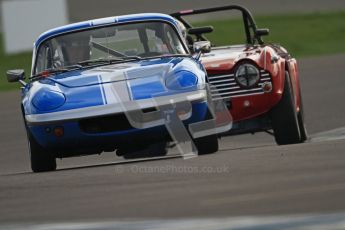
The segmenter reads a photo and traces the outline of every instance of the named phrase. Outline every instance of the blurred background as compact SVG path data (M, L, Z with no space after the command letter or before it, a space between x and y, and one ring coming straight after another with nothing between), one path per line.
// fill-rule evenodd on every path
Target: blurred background
M169 218L247 216L300 214L307 215L311 213L337 214L326 218L329 223L344 222L340 227L329 229L345 229L345 172L345 115L344 99L345 55L345 0L157 0L0 0L0 183L0 229L4 222L17 223L25 221L32 223L38 222L125 218L133 217L145 219L154 217ZM58 162L63 169L57 172L37 175L29 173L29 159L25 133L20 110L20 85L7 83L5 73L7 69L24 68L28 77L31 67L32 45L39 34L54 27L85 20L133 13L154 12L170 13L181 10L221 6L239 3L248 8L254 16L259 27L270 29L270 34L264 41L282 44L293 56L298 58L307 127L312 141L300 145L276 146L271 136L264 134L236 136L222 139L221 151L213 156L199 157L192 161L174 160L143 162L138 166L206 166L219 167L225 165L230 167L230 174L143 174L129 173L129 168L135 163L109 163L119 159L112 153L82 158L73 158ZM241 21L237 16L227 13L194 18L193 25L215 25L215 30L209 37L217 44L243 43ZM276 224L274 219L272 226L252 229L275 229ZM312 217L311 223L320 223L320 216ZM292 229L293 223L277 229ZM252 219L245 219L245 223L251 223ZM38 229L25 226L21 229ZM118 174L116 168L125 170ZM307 229L327 229L316 227L311 227ZM248 229L241 226L235 229ZM307 223L303 218L300 223ZM289 218L283 223L289 223Z
M278 42L287 48L293 55L298 57L311 56L345 52L345 46L345 1L341 0L293 0L289 1L279 0L263 0L259 1L249 0L211 0L164 0L160 1L154 0L74 0L0 0L0 71L3 75L7 69L16 68L25 68L26 74L30 72L32 45L37 36L48 29L74 22L103 17L142 12L157 12L170 13L185 9L212 7L233 4L240 4L247 7L252 12L256 19L259 27L266 27L271 29L271 34L267 42ZM212 20L218 20L213 24L219 27L212 36L212 40L218 43L240 43L244 40L238 35L243 32L237 32L241 23L234 15L225 12L213 18L195 17L199 24ZM0 90L8 90L18 87L17 85L8 85L3 76L0 81ZM226 33L228 36L217 35Z

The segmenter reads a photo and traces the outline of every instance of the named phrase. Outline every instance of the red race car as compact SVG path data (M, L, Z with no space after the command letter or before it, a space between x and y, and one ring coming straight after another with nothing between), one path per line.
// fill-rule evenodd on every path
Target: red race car
M207 71L213 100L224 100L233 118L233 127L226 135L246 133L253 133L262 131L273 134L278 145L301 143L307 140L307 132L304 123L304 116L298 72L297 61L280 45L264 43L262 37L269 34L269 29L258 29L250 12L242 6L233 5L229 6L195 10L187 10L170 14L177 19L186 30L185 38L192 52L200 43L211 42L212 46L210 53L202 54L201 61ZM220 12L229 10L239 12L243 18L245 40L245 44L237 45L216 46L213 42L208 40L205 34L217 32L211 25L194 27L186 20L192 16L202 18L198 15L217 12L223 17L226 14ZM224 34L220 36L229 36L229 42L232 34Z

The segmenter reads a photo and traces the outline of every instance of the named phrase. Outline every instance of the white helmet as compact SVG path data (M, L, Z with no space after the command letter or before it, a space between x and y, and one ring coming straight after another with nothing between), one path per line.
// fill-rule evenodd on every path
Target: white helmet
M179 27L180 32L185 40L187 37L187 30L185 26L181 21L177 20L176 21L178 25L178 29Z

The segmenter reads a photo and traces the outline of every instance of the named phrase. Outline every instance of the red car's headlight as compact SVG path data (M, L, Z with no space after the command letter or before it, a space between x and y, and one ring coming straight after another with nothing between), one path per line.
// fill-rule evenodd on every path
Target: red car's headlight
M239 66L235 74L235 78L237 82L241 87L245 88L249 88L253 87L257 84L260 79L260 73L257 67L251 64L246 63Z

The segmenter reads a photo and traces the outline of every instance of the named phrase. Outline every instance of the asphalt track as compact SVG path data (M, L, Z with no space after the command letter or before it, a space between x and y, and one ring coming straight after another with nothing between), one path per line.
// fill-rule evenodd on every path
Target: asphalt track
M0 93L0 100L0 221L0 229L3 224L79 222L90 221L117 220L175 219L227 217L270 216L296 214L300 215L338 213L344 213L345 209L345 93L344 89L345 55L335 55L317 58L300 59L300 75L306 113L306 123L312 138L310 142L304 144L285 146L276 146L268 134L246 135L223 138L221 142L221 149L217 154L184 160L177 155L175 150L171 151L169 158L140 161L125 161L111 153L98 156L66 159L57 162L59 170L55 172L36 174L30 172L25 135L20 117L18 92Z

